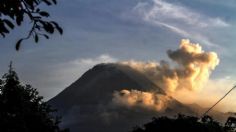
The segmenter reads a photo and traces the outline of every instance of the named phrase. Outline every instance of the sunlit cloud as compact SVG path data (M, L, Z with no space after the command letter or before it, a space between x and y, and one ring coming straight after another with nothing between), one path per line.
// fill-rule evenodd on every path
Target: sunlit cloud
M126 89L119 91L115 91L113 95L113 100L112 98L113 103L120 106L124 106L129 108L138 107L146 109L148 109L160 112L164 111L167 108L168 104L171 100L171 98L165 95L156 93L154 92L145 92L137 90L124 90Z
M163 60L160 62L147 62L133 61L129 61L121 62L121 64L128 65L137 70L145 74L149 78L155 82L156 84L167 92L174 92L180 89L187 89L191 91L199 91L203 84L206 83L211 73L219 63L219 58L215 52L207 52L203 51L201 46L198 44L191 43L189 40L183 39L180 43L179 49L175 50L168 50L167 53L169 57L176 65L172 66L165 60Z
M169 104L169 95L184 103L195 103L201 97L195 98L205 85L208 81L211 73L219 63L219 58L215 52L205 52L199 44L191 43L188 39L183 39L180 43L179 48L175 50L167 50L168 57L172 60L171 66L167 61L163 60L159 62L152 61L146 62L132 60L119 62L120 64L129 66L144 74L148 78L165 91L166 95L160 96L158 93L152 91L147 92L145 91L131 90L131 91L124 89L120 91L115 91L113 95L113 102L120 105L125 106L129 108L138 107L160 111L164 110ZM206 101L206 105L210 103L210 101Z

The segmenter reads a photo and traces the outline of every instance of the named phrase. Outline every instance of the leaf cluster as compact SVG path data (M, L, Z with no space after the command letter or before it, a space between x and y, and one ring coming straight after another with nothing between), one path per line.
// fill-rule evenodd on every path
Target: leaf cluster
M40 37L44 37L49 40L49 35L53 34L56 30L61 34L63 34L63 30L59 25L57 22L48 20L48 18L50 15L47 11L41 10L40 5L44 4L48 6L54 5L57 4L57 0L1 0L0 3L0 34L3 38L4 37L11 32L10 31L14 29L17 26L21 26L24 20L30 20L31 28L27 36L18 40L15 47L17 51L18 49L19 51L22 41L30 38L33 37L35 42L38 43Z

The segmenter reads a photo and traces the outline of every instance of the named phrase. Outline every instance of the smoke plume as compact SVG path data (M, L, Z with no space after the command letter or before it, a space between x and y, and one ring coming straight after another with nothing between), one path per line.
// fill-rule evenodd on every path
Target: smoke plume
M179 49L175 50L168 50L167 52L168 56L176 65L172 68L168 62L163 60L159 63L155 62L145 62L147 63L134 61L120 62L124 64L128 65L137 70L143 73L148 77L153 80L156 84L167 92L175 92L176 90L185 89L192 91L199 90L202 86L208 79L211 73L219 63L218 55L214 52L204 52L199 44L194 44L189 41L190 40L184 39L183 39L180 44Z
M211 73L219 63L219 58L215 52L207 52L203 51L201 45L192 43L187 39L182 39L179 48L176 50L167 50L168 57L172 60L173 67L167 61L163 60L159 62L145 62L133 61L119 62L124 65L128 65L142 73L152 80L158 86L164 90L168 95L163 95L152 92L146 92L135 90L123 90L118 92L114 92L113 99L113 103L128 107L140 107L149 109L157 111L164 111L168 104L169 96L177 97L181 101L185 102L186 98L184 97L179 98L179 95L193 95L193 91L200 91L204 83L206 83Z
M119 91L114 92L113 98L113 102L118 105L125 106L129 108L130 107L136 107L147 108L151 110L160 111L164 111L167 106L165 105L169 103L166 103L171 99L167 96L162 94L158 94L153 92L146 92L135 90L124 90L117 92Z

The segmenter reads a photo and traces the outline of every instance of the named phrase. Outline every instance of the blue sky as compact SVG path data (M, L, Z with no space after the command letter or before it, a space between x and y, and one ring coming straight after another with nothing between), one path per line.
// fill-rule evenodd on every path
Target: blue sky
M27 23L22 27L16 28L6 39L0 39L0 73L1 75L7 71L8 65L11 60L14 62L14 66L20 77L25 82L31 84L39 90L41 95L48 99L54 96L82 75L88 69L97 63L106 62L114 62L122 60L129 60L133 59L143 61L148 61L152 60L157 61L168 58L165 52L169 49L176 49L179 45L181 38L187 38L194 42L198 43L207 51L215 51L218 55L220 59L220 63L211 76L211 80L230 80L231 83L236 77L235 63L236 35L236 0L217 0L219 1L211 0L69 0L58 0L58 5L46 9L51 13L51 17L60 23L64 30L63 36L55 35L49 40L41 40L37 45L30 40L23 43L20 52L14 50L16 39L28 32ZM218 90L219 94L224 91Z

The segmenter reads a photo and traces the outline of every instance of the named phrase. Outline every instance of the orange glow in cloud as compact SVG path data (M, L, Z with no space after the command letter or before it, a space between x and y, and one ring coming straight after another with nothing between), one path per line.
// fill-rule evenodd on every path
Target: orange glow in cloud
M219 64L219 60L217 54L214 52L204 52L199 44L196 44L190 43L190 41L186 39L183 39L180 44L179 49L173 51L168 49L167 53L170 59L177 64L174 68L171 68L171 67L168 62L163 60L159 63L155 62L148 62L144 63L144 62L131 61L121 62L123 64L128 65L137 70L143 73L152 80L160 87L169 93L174 92L177 90L183 89L187 89L191 91L199 90L202 86L208 79L210 75L212 70Z
M113 102L118 105L125 106L129 108L134 107L146 108L151 110L160 111L164 111L167 106L169 100L170 102L170 97L167 96L162 94L158 94L153 92L146 92L135 90L125 90L124 88L124 90L117 92L119 91L114 92L113 98Z
M172 67L168 62L163 60L160 62L149 62L131 61L119 62L124 65L128 65L133 68L139 71L145 75L166 92L168 96L164 95L160 96L160 95L156 93L143 91L133 90L123 90L118 92L114 92L113 98L113 102L129 107L137 106L155 110L161 111L167 107L168 103L168 97L172 96L183 102L192 103L190 100L195 101L198 95L196 95L202 88L209 78L211 73L219 63L219 58L215 52L207 52L203 51L201 45L192 43L187 39L182 39L179 46L177 50L167 50L168 57L176 64Z

